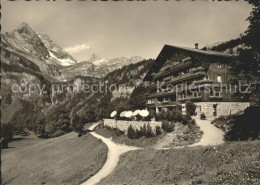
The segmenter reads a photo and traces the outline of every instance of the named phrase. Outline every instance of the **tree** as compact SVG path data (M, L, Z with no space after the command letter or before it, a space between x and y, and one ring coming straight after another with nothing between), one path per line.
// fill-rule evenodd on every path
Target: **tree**
M145 108L146 102L146 98L145 94L147 93L147 88L146 88L143 86L139 86L135 88L132 93L130 97L128 102L129 102L130 107L132 110L143 109Z
M156 126L156 135L160 135L162 133L161 128L160 126Z
M228 141L242 140L242 141L250 139L260 139L260 108L255 106L252 106L245 109L244 114L240 115L236 115L230 122L229 124L232 125L231 129L225 134L224 138Z
M190 115L191 116L195 115L196 113L196 106L193 102L189 101L188 101L185 103L186 105L185 104L186 108L186 114Z
M249 0L248 2L254 7L250 15L247 20L249 21L249 25L247 29L241 37L242 41L247 47L238 49L238 60L234 64L233 68L231 68L232 78L232 82L237 85L239 82L243 83L252 84L249 90L251 94L237 93L240 95L245 96L249 96L250 100L253 105L259 105L260 91L259 85L260 79L259 71L260 73L260 46L259 48L260 42L260 23L259 19L260 15L260 4L259 0Z
M128 128L127 133L127 134L130 139L134 139L136 136L136 132L134 128L133 128L131 124Z
M36 132L39 138L40 137L46 137L47 134L46 133L45 129L46 121L44 117L40 117L40 118L36 120Z
M149 137L147 138L151 137L154 137L155 135L150 125L150 123L148 123L147 126L147 131L145 137Z

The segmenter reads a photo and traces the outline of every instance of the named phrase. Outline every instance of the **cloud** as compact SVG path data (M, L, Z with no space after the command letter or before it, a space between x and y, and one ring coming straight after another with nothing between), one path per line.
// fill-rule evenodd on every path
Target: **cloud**
M89 49L91 47L85 44L80 44L82 45L77 45L70 47L68 47L64 48L65 51L71 54L73 53L77 53L83 50Z

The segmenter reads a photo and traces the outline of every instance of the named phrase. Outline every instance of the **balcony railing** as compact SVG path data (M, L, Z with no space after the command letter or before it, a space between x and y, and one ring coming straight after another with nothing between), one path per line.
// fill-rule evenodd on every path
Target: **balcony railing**
M192 63L189 59L189 61L182 62L171 67L169 67L162 71L157 73L158 74L155 74L154 78L156 79L162 76L164 76L171 73L172 72L173 72L180 69L188 66L192 64Z
M193 100L201 100L202 98L202 96L198 96L196 97L189 97L177 99L178 101L182 101Z
M203 76L207 73L204 71L199 71L195 72L191 72L175 77L170 77L170 80L169 78L165 79L161 82L159 84L160 86L164 86L170 84L174 84L182 82L186 80L191 79L197 77ZM149 85L150 89L153 89L157 88L157 83L153 83ZM204 81L196 81L196 83L204 83ZM195 85L200 85L198 84L192 84ZM205 82L206 84L206 81ZM211 81L210 82L211 84Z
M171 80L166 82L167 81L164 81L165 83L166 84L179 82L195 77L202 76L206 74L205 71L199 71L197 72L192 72L194 73L190 72L176 77L171 78Z

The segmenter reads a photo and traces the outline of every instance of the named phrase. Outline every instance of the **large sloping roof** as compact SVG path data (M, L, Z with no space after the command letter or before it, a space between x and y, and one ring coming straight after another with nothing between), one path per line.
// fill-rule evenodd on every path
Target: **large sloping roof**
M187 51L201 54L208 55L220 56L227 57L234 57L236 56L231 54L220 52L218 52L210 50L204 50L192 48L184 47L177 46L171 45L165 45L165 47L170 48L168 49L173 48L182 50L186 50Z
M172 55L174 51L175 53L178 49L179 50L190 53L193 55L198 55L202 56L202 55L210 57L220 57L232 59L232 58L236 58L236 56L231 54L220 52L213 51L209 50L204 50L193 48L183 47L171 45L164 45L164 46L159 54L151 68L148 72L144 79L144 80L148 80L152 78L151 75L153 73L158 71L163 63L165 63Z

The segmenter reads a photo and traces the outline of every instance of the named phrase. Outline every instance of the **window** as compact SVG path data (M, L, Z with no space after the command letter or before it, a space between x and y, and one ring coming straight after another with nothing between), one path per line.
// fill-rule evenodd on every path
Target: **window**
M213 89L211 89L210 92L210 96L211 96L215 95L213 93Z
M215 96L220 97L220 92L218 91L219 92L215 92Z
M222 82L222 80L221 76L218 75L217 78L217 82Z
M222 65L219 61L217 64L217 68L222 68Z

